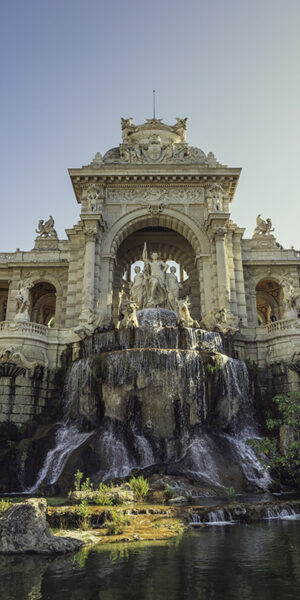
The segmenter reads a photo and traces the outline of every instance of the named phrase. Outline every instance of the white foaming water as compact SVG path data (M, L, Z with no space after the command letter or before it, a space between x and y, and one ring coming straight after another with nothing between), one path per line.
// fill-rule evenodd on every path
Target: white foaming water
M267 520L296 520L300 519L300 514L297 514L292 507L288 506L286 506L283 508L276 506L271 506L273 507L268 507L265 512L266 517L265 515L264 519Z
M58 424L58 428L55 435L55 446L48 451L43 465L38 474L36 482L30 488L26 489L26 493L32 493L36 491L43 482L52 485L57 482L71 453L78 448L91 436L93 432L81 433L76 423L76 415L78 415L80 391L89 387L91 378L89 364L89 359L81 359L73 364L69 372L66 380L63 407L63 415L62 422Z
M34 493L43 482L52 485L58 480L68 459L73 451L79 447L90 437L91 433L80 433L75 425L68 425L62 424L57 431L55 437L55 446L47 453L44 464L38 475L37 479L34 485L26 490L26 493Z
M221 335L217 332L201 330L197 330L200 331L200 339L208 344L210 349L221 353L223 349L222 340Z
M271 478L258 459L253 448L246 443L251 438L259 439L256 428L254 417L253 402L249 392L249 381L247 368L244 362L239 360L233 359L222 355L223 370L227 395L228 408L231 416L230 428L232 432L231 434L222 434L231 444L239 461L246 479L260 488L264 490L268 488L271 482Z
M233 525L235 523L229 510L217 509L218 510L211 511L208 515L208 522L206 522L206 525L215 526Z
M198 437L197 437L187 446L184 457L183 457L186 471L190 474L193 474L200 478L208 484L213 486L224 487L221 483L218 468L217 461L215 457L215 448L212 444L209 435L204 434Z

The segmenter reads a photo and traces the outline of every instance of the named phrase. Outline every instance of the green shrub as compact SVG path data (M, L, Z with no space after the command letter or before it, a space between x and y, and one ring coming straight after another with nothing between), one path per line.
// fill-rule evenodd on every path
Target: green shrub
M78 469L76 473L75 472L74 481L74 487L76 491L80 491L81 487L81 481L83 477L83 473Z
M81 487L81 491L89 492L93 491L94 487L92 482L91 481L89 477L88 477L82 482Z
M260 439L251 439L246 442L254 448L262 465L267 469L270 469L272 478L280 485L285 484L300 487L300 392L291 392L286 395L278 395L273 398L274 406L273 414L266 421L266 427L270 431L270 435ZM287 429L290 440L286 449L281 452L280 443L280 430L284 425Z
M146 496L149 490L149 485L147 480L142 476L138 476L140 477L132 477L129 482L129 485L134 492L134 493L137 498L141 498Z
M174 495L172 490L171 489L169 484L166 484L164 491L164 497L166 502L172 498L173 496Z
M110 510L107 515L108 519L104 522L104 526L107 530L107 535L117 535L123 533L125 526L130 524L128 517L124 514L120 512L114 510Z
M233 486L231 486L227 488L226 489L227 496L230 501L235 502L236 500L236 494L235 490Z
M81 502L76 508L76 513L78 514L79 518L80 519L79 524L82 529L88 529L90 520L89 518L90 512L90 508L86 499L85 499L81 501Z
M104 506L112 505L116 503L112 497L111 492L109 486L106 485L102 483L100 483L97 492L97 494L94 500L96 504Z
M1 515L12 505L9 502L4 499L3 498L0 502L0 515Z

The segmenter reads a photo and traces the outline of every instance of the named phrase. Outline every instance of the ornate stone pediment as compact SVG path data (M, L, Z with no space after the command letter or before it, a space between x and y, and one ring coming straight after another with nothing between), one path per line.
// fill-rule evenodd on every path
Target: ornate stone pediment
M148 119L145 124L138 125L134 125L131 118L127 119L121 119L122 129L122 142L118 148L111 148L103 157L98 152L89 166L93 168L98 168L107 163L118 164L170 163L176 164L181 163L202 164L209 168L224 167L225 165L218 163L213 153L209 152L207 156L200 148L190 147L186 140L187 119L176 119L177 123L171 126L163 123L161 119Z

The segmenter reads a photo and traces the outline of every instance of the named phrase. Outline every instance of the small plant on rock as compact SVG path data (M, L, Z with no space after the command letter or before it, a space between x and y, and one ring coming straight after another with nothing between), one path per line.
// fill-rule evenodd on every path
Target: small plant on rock
M89 526L89 521L90 521L89 517L90 513L90 508L86 499L85 499L76 507L76 511L80 519L80 528L87 530Z
M233 486L231 486L226 489L226 493L228 498L231 502L235 502L236 500L236 494L235 490Z
M0 502L0 515L1 515L9 508L11 504L7 501L4 499L3 498Z
M166 484L164 491L164 497L166 502L168 502L173 496L174 495L172 490L169 484Z
M74 481L74 485L75 491L80 491L81 487L81 482L83 477L83 473L78 469L76 473L75 472Z
M95 498L95 503L99 505L106 506L113 505L114 501L111 494L110 488L106 485L100 482L96 497Z
M138 476L140 477L131 477L130 482L129 480L129 485L134 492L135 496L139 499L145 497L147 494L149 490L149 485L147 480L142 476Z
M90 477L88 477L82 482L81 487L81 491L89 492L93 491L94 487L92 481L91 483Z
M120 512L114 510L110 510L107 516L109 518L104 522L104 526L107 530L107 535L117 535L123 533L125 526L130 524L128 517L124 514Z

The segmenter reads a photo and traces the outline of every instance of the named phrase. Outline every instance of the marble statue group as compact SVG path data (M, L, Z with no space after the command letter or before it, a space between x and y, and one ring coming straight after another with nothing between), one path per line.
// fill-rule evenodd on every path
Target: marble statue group
M170 267L170 272L168 274L168 265L159 259L156 252L152 253L150 259L148 257L147 246L145 242L143 254L144 267L142 271L139 265L134 267L135 275L130 290L130 300L136 304L138 309L147 308L164 308L176 311L179 294L179 290L181 286L176 275L176 268L173 266Z

